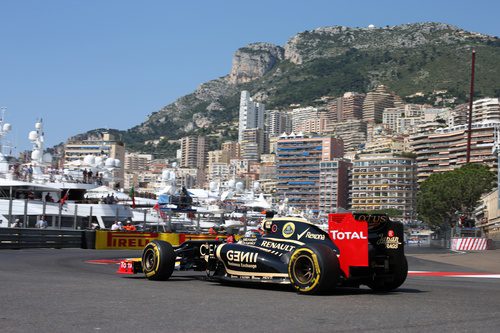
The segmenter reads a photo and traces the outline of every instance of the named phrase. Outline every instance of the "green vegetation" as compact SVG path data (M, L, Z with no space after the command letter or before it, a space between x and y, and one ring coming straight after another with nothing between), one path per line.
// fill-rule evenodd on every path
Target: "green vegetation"
M445 228L453 223L457 220L459 214L469 215L479 203L481 195L490 191L495 185L496 175L488 169L487 165L477 164L467 164L458 169L447 172L433 174L421 184L417 199L417 212L420 219L433 227L441 227Z

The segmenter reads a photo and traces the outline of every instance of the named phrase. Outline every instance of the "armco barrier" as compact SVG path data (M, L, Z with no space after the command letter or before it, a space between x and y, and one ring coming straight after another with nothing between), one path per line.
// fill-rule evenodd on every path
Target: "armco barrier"
M85 239L84 231L73 230L45 229L15 228L0 228L0 249L42 248L81 248Z
M451 250L462 251L471 251L486 250L487 248L487 239L485 238L469 237L463 237L461 238L452 238L451 245Z

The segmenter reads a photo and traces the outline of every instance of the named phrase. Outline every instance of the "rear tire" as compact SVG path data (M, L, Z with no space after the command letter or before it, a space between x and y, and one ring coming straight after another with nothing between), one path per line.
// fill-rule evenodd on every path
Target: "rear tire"
M394 267L393 274L393 280L388 281L381 279L376 279L367 283L368 287L377 292L389 292L396 289L402 285L405 281L407 277L408 271L408 262L405 256L404 259L399 266Z
M145 275L149 280L167 280L172 274L174 270L176 256L173 247L167 242L158 240L154 240L147 244L143 251L142 258L142 268Z
M288 269L288 273L291 283L297 292L304 294L315 294L332 291L337 285L340 275L340 269L338 259L334 251L325 245L319 244L313 244L300 247L294 251L290 258Z

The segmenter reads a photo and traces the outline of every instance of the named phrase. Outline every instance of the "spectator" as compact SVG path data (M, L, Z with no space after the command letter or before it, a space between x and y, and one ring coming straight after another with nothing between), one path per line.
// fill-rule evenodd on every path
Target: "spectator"
M227 236L226 241L228 243L233 243L235 242L235 238L233 234L231 233Z
M126 224L124 227L124 230L129 231L135 231L138 229L130 222L132 221L128 220L127 219Z
M45 216L43 216L40 218L41 219L37 221L35 225L36 228L44 229L48 227L48 223L45 218Z
M54 202L54 200L51 195L50 192L48 192L45 197L45 201L48 202Z
M27 171L28 175L28 181L31 182L33 177L33 168L31 164L28 167Z
M89 183L93 183L93 174L92 170L89 170L87 174L88 182Z
M15 219L15 221L12 225L11 227L14 228L21 228L22 226L22 222L21 224L20 219Z
M115 221L113 225L111 226L111 230L114 231L119 231L123 230L122 223L119 221Z
M86 183L87 183L88 178L88 174L86 168L85 168L82 173L83 173L83 182Z

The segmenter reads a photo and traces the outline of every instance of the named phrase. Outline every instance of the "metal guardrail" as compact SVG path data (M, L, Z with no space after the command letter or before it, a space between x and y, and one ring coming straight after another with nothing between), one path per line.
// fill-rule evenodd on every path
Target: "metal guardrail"
M47 229L14 228L0 228L0 249L11 249L34 248L95 248L95 233L91 231L63 230ZM94 237L94 244L92 244L92 234Z

